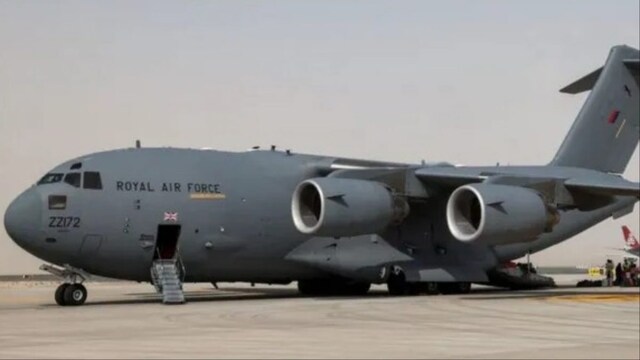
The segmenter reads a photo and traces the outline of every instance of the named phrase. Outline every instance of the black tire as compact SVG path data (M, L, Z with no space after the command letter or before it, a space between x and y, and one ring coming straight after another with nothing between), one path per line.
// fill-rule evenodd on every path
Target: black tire
M320 281L314 280L299 280L297 286L298 286L298 290L300 294L310 296L316 296L321 294L321 286Z
M439 286L440 292L444 295L445 295L455 294L455 283L440 283Z
M387 286L389 294L393 296L400 296L407 295L409 291L405 276L403 272L393 273L388 277Z
M405 283L406 288L405 293L407 295L411 296L415 296L419 295L424 292L424 288L423 284L419 283Z
M471 283L467 282L454 282L450 283L440 283L439 286L441 293L446 295L451 294L468 294L471 289Z
M368 283L349 281L341 279L319 279L317 280L302 280L298 281L298 289L301 294L311 296L356 296L365 295L369 290L371 285Z
M458 282L460 283L455 283L457 284L457 288L458 294L469 294L471 291L471 283L469 282Z
M56 289L54 297L57 304L61 306L65 306L66 305L64 297L64 293L69 284L62 284Z
M357 282L355 283L351 283L346 285L347 289L346 290L346 295L358 296L362 296L367 294L369 292L371 285L370 283L365 283Z
M72 284L65 288L63 296L65 304L73 306L83 305L86 300L87 296L87 291L85 287L81 284Z
M424 285L424 292L428 295L438 295L440 292L440 290L437 282L426 282Z

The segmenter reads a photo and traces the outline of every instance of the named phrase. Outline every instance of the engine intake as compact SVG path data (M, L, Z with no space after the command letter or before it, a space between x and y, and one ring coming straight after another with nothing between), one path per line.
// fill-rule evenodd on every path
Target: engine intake
M399 223L408 215L409 207L405 200L398 196L394 196L389 188L378 182L364 180L335 178L316 178L302 181L294 191L292 202L292 215L295 226L302 233L320 236L343 237L377 233L390 225Z
M554 208L546 204L540 194L533 190L526 188L514 186L487 184L474 184L463 186L455 190L450 197L446 209L448 226L453 236L460 241L497 245L534 241L541 233L550 231L559 222L559 215Z

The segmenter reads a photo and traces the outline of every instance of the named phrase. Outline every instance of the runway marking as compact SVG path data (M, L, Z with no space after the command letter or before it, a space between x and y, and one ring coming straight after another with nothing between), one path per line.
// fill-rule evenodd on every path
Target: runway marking
M602 303L613 302L617 303L622 302L640 302L640 294L635 293L631 294L587 294L567 295L551 296L545 300L552 301L566 301L588 303Z

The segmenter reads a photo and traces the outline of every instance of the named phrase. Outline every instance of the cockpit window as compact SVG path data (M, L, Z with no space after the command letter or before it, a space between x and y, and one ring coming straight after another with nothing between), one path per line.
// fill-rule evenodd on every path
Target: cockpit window
M61 181L63 177L63 174L59 173L48 173L40 179L37 183L37 185L56 183Z
M75 173L70 173L66 174L64 178L64 182L78 188L81 186L81 173L77 173L73 172Z
M84 172L84 189L102 189L102 184L100 174L99 172L92 172L86 171L88 172Z

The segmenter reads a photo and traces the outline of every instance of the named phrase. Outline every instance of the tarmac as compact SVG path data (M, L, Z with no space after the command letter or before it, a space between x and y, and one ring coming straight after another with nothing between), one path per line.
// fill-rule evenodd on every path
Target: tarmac
M476 286L468 295L389 297L384 287L374 287L369 296L350 298L316 298L299 296L294 286L252 286L241 284L221 284L218 291L209 284L185 284L187 305L163 305L151 285L125 282L88 282L89 297L85 305L77 307L58 307L52 298L57 283L32 281L28 282L0 282L0 358L439 358L476 358L507 359L557 358L640 359L640 294L638 288L582 288L562 287L554 289L516 292Z

